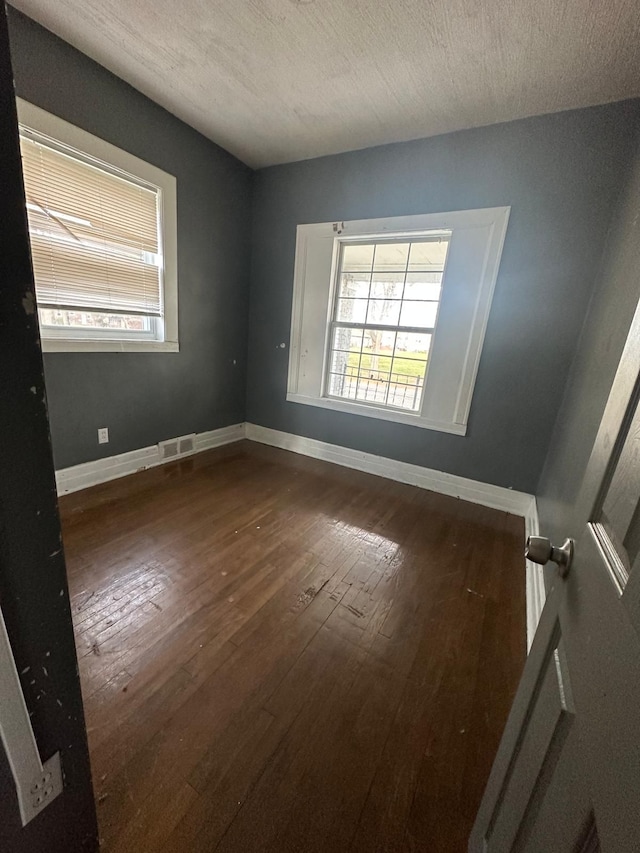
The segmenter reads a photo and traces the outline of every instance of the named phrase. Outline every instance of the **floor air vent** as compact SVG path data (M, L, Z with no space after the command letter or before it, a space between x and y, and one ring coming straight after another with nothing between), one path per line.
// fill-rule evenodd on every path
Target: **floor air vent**
M178 452L180 456L181 456L193 453L195 450L195 433L178 439Z
M177 438L157 443L161 460L166 460L183 457L191 454L195 452L195 433Z

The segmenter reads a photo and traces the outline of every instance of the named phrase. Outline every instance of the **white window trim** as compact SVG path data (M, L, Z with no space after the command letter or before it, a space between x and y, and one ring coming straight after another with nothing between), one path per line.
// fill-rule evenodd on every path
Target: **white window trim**
M469 413L510 211L509 206L413 216L298 225L296 242L287 401L460 435L466 435ZM412 412L378 407L366 403L338 399L325 394L325 371L340 244L355 239L383 237L417 237L426 231L452 230L441 300L440 314L433 339L420 412ZM457 269L468 283L467 314L452 309L452 293Z
M160 212L163 240L163 295L164 317L159 322L164 324L164 340L88 339L58 337L42 338L43 352L179 352L178 320L177 231L177 200L176 177L121 149L20 98L16 98L19 124L78 150L160 188Z

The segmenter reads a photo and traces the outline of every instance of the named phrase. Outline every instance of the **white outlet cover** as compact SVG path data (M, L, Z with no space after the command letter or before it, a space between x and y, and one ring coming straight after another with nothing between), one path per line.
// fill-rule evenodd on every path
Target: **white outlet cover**
M63 779L59 751L43 764L42 773L33 779L29 791L18 791L19 804L23 827L63 791Z
M99 428L98 431L98 442L101 444L109 442L109 433L108 428Z

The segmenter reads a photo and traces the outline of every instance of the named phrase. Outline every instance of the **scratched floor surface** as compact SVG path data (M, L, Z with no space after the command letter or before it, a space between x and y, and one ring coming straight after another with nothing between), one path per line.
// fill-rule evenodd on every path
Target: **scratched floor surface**
M103 850L148 853L331 851L463 851L526 655L522 521L515 516L258 445L243 442L62 499L65 544Z

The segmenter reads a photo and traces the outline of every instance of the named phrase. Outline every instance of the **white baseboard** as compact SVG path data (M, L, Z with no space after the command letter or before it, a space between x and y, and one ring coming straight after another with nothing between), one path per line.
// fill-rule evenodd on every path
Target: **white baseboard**
M408 484L522 516L529 512L533 495L477 481L412 464L397 461L387 458L247 423L245 427L247 439L274 446L301 454Z
M115 479L171 461L171 459L162 459L157 444L144 448L58 470L56 474L57 491L60 496ZM195 442L196 453L240 440L244 437L244 424L241 423L197 434Z
M383 477L521 516L524 518L526 535L538 535L538 517L535 497L529 494L347 448L248 423L241 423L196 435L196 453L234 442L244 438ZM156 445L56 471L57 490L59 495L67 494L159 465L171 460L161 459ZM526 561L527 645L529 649L545 600L545 591L542 568Z
M196 452L200 452L235 442L245 438L245 423L239 423L214 430L196 434Z

